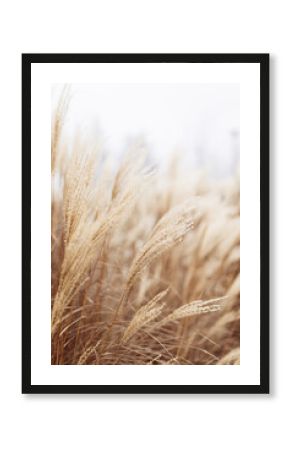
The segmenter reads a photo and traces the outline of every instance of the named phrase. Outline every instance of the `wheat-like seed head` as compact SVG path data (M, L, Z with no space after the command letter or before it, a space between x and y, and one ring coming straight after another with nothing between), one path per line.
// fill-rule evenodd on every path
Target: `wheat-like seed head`
M157 304L160 300L166 296L169 290L167 289L163 291L158 293L154 298L139 309L135 314L128 326L125 330L122 338L120 343L124 344L135 334L143 327L150 322L156 319L161 313L164 307L164 303L162 304Z
M188 232L192 230L194 226L193 213L194 205L186 201L185 203L171 210L161 218L154 228L150 236L139 253L135 258L130 268L123 296L125 302L137 278L146 267L165 252L174 246L181 243Z
M215 312L221 310L222 306L219 302L220 302L228 297L221 297L204 301L202 300L195 300L176 309L161 321L155 324L155 328L164 326L168 323L179 319L196 315Z

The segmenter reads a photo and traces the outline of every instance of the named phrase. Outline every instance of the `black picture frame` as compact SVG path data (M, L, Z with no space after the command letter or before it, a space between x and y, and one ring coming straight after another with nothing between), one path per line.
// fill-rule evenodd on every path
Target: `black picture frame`
M246 54L22 54L22 61L22 393L61 394L182 394L248 394L269 393L269 58L269 54L251 54ZM256 385L133 385L31 385L31 378L31 64L36 63L103 63L113 63L205 63L209 64L222 63L260 63L260 250L260 384Z

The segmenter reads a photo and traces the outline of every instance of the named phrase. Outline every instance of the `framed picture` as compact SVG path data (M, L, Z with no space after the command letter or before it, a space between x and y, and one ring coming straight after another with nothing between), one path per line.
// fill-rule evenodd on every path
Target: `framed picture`
M22 54L22 271L23 275L22 316L22 393L269 393L269 54Z

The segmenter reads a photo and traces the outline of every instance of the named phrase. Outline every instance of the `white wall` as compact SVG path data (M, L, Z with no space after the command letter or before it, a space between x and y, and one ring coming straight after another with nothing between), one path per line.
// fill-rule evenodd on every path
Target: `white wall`
M129 1L58 1L42 2L28 1L11 1L2 7L0 36L1 48L1 165L1 273L1 324L0 331L1 353L1 449L40 449L121 448L131 449L164 448L237 449L254 448L272 449L280 446L286 449L289 442L288 432L289 412L289 338L288 334L290 313L289 290L289 233L290 225L289 202L289 100L290 96L289 19L288 2L280 0L275 2L246 0L235 2L228 0L195 2L183 0L176 1L148 0L143 2ZM271 116L272 228L271 260L272 270L272 298L271 317L272 327L271 396L114 397L80 396L23 396L20 392L20 316L21 312L20 253L20 171L21 115L20 105L21 85L21 52L78 52L271 52Z

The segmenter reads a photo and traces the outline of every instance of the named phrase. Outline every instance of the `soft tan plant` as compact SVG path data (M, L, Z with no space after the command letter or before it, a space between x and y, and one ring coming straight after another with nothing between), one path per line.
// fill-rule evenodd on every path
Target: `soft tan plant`
M205 176L185 170L174 161L167 173L158 174L158 170L152 171L146 163L146 155L138 147L131 149L117 168L104 158L98 146L92 148L78 137L71 144L64 132L65 116L68 106L66 92L61 99L52 121L52 341L52 364L239 364L239 336L240 324L239 301L240 236L239 225L239 177L223 182L207 181Z

